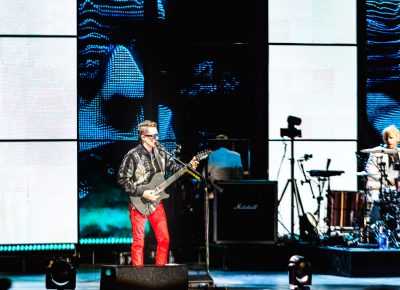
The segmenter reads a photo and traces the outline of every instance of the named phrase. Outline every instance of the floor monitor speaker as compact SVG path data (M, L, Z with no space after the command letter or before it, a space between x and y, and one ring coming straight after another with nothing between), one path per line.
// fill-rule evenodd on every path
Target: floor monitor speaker
M144 290L155 289L178 290L188 290L188 270L187 265L173 264L175 265L159 266L144 266L138 267L127 265L122 266L110 265L106 265L102 266L101 271L100 290Z

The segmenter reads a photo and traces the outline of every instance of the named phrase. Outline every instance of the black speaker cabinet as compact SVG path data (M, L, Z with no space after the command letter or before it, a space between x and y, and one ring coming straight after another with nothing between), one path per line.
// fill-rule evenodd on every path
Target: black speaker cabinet
M129 265L120 266L112 265L103 265L101 271L100 290L139 290L157 289L180 290L188 290L188 270L187 265L148 266L137 267Z
M223 244L224 243L275 243L277 235L277 182L264 180L238 180L236 181L220 181L218 184L222 191L215 193L213 208L214 215L213 234L214 242Z

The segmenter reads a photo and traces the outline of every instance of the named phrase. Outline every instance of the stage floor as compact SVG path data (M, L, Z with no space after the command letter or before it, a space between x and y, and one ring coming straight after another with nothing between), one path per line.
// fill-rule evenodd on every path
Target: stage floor
M215 285L219 289L263 289L278 290L289 289L288 280L288 276L286 272L243 271L233 271L211 270L210 273ZM386 289L400 289L400 272L398 277L388 277L370 278L366 277L358 278L329 275L313 274L311 289L321 290L330 289L365 289L369 290ZM7 276L3 274L0 277L8 277L12 282L11 290L20 290L45 289L45 275L39 274L11 274ZM77 271L77 277L76 290L99 290L100 286L100 268L79 268ZM202 271L190 270L189 273L191 277L202 274ZM191 288L192 289L200 289L204 287Z

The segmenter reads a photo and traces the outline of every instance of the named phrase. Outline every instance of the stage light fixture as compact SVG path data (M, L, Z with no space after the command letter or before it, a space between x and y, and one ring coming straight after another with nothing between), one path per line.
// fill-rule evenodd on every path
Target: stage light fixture
M3 278L5 277L1 278L0 279L0 290L7 290L11 288L12 284L11 280L7 278Z
M72 263L71 264L71 259L67 258L54 258L49 261L49 264L46 269L46 289L75 289L76 285L76 270Z
M311 289L307 285L311 285L312 281L312 277L311 266L310 262L306 260L303 256L295 255L290 258L288 266L289 281L290 289Z

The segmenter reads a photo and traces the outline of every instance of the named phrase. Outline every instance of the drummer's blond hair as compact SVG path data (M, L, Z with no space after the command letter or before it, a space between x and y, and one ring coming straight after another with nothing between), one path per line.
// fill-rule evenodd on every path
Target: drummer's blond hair
M400 142L400 132L398 128L394 125L391 125L387 127L382 131L382 137L384 142L386 143L388 136L391 134L395 135L397 138L396 137L397 142Z

